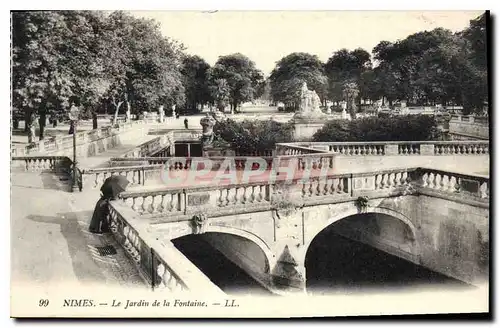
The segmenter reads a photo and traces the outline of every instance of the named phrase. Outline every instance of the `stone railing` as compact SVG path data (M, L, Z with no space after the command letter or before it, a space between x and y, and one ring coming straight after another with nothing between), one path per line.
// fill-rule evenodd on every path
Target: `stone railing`
M77 172L76 176L73 173L73 164L72 160L65 156L15 156L11 158L11 168L14 172L17 169L27 172L40 173L50 173L64 176L69 183L69 191L73 190L73 179L76 177L77 183L81 192L81 172L77 167Z
M133 166L113 167L103 168L83 169L81 170L82 176L82 188L99 188L107 178L113 175L124 175L130 183L131 186L138 185L145 185L147 180L154 180L159 181L163 170L164 165L141 165L139 166Z
M61 152L66 151L72 151L73 143L73 135L68 135L64 136L59 136L45 139L23 147L11 147L11 152L12 156L25 156L30 154L41 155L45 153ZM108 138L123 131L127 131L145 122L139 121L130 121L132 122L120 123L116 127L106 126L95 130L76 132L76 144L81 145L93 142L97 140Z
M161 136L160 136L146 142L138 146L133 149L122 155L123 158L133 158L150 156L154 154L164 150L165 148L170 147L174 145L172 134L166 134Z
M273 157L256 157L252 156L228 157L150 157L128 158L110 158L110 164L112 167L117 166L124 166L122 163L135 166L144 165L164 165L170 171L176 171L189 170L193 171L210 169L211 170L218 170L222 168L239 171L251 167L251 170L259 170L262 162L265 162L265 169L268 170L279 167L301 170L312 169L334 169L335 159L336 154L326 153L322 152L302 155L296 155ZM196 168L192 167L196 164Z
M149 231L148 226L143 222L136 219L136 214L116 201L112 201L109 206L110 212L109 218L111 229L117 241L124 249L126 253L136 266L145 282L155 291L173 293L186 291L200 293L204 295L217 295L221 296L225 294L215 285L169 241L161 241Z
M245 152L235 151L235 155L239 157L243 156L262 157L273 157L274 155L274 151L272 150L258 150L260 151L249 152Z
M487 200L489 196L489 178L481 176L466 175L428 169L411 168L349 174L333 174L322 177L313 177L305 179L294 179L287 183L280 181L266 181L237 184L198 186L187 188L165 188L150 190L145 189L120 193L120 197L128 207L140 215L162 222L188 219L197 213L202 212L209 216L222 216L242 213L263 211L284 206L300 207L349 201L364 196L371 198L380 198L405 195L431 190L440 197L456 199L469 198L473 196L479 200Z
M322 149L315 149L310 147L304 146L300 143L293 144L289 143L277 143L275 152L276 156L289 155L298 155L311 154L324 153L328 152Z
M397 142L385 141L383 142L323 142L297 143L297 147L309 149L316 151L313 147L322 148L330 152L337 154L349 156L359 156L374 155L378 156L403 155L482 155L489 154L489 141L405 141ZM287 148L292 149L290 144L279 144L279 148Z
M451 117L451 121L456 121L472 123L481 124L487 124L489 123L489 119L488 117L480 116L466 115L462 116L462 115L453 114Z
M13 168L14 167L22 167L25 171L32 172L42 172L46 171L51 172L66 172L70 173L72 164L72 161L68 157L64 156L16 156L11 158Z
M449 131L450 135L454 138L463 139L467 138L470 139L489 139L489 117L472 116L468 116L452 115L449 124Z
M489 177L480 175L457 173L446 171L422 168L418 170L418 175L415 182L421 192L426 193L431 192L431 195L439 194L440 195L458 196L462 198L472 198L478 200L482 200L489 201L490 189Z
M165 188L150 190L127 191L120 194L120 198L135 212L144 215L168 214L169 218L173 220L177 217L193 214L201 210L210 215L223 215L231 213L248 212L271 209L284 203L291 202L297 207L321 203L332 203L349 200L364 195L375 197L383 197L394 194L400 194L406 191L408 185L411 181L411 175L416 169L397 169L371 173L345 174L328 175L322 178L309 178L305 181L297 178L291 180L288 184L282 181L273 182L269 181L222 185L198 186L187 188ZM283 195L287 195L287 199L283 199Z

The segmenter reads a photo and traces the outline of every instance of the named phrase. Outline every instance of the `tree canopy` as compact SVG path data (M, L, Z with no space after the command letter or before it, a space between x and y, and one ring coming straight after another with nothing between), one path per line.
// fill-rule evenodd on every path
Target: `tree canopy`
M323 64L316 55L312 55L307 53L292 53L278 61L270 76L270 88L271 95L274 101L280 101L291 107L297 107L300 102L300 92L303 82L307 83L309 89L316 91L321 100L326 100L327 83L327 79L325 75Z
M239 53L219 57L215 65L209 71L209 82L212 86L212 96L219 101L228 101L232 109L236 109L241 103L255 99L262 90L262 86L265 82L262 72L256 68L255 63L245 56Z

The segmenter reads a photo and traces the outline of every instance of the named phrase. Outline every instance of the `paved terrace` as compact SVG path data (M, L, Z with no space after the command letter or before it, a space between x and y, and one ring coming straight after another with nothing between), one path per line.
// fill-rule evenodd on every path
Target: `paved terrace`
M68 192L70 185L67 174L55 174L51 172L32 173L14 165L11 169L11 246L12 253L11 268L13 286L27 280L41 286L54 287L61 283L77 283L85 285L92 283L101 282L107 285L115 284L129 287L144 286L143 280L139 276L136 268L110 234L96 235L87 231L95 204L99 197L99 192L94 189L85 189L81 192L73 193ZM124 139L122 143L93 156L78 158L79 167L88 169L108 166L110 158L119 157L131 152L140 145L158 137L153 135L137 135L132 139ZM99 247L113 246L118 254L110 256L100 254ZM159 124L152 124L145 128L156 128ZM46 163L50 166L49 161L42 160L37 163ZM71 155L71 150L65 152Z

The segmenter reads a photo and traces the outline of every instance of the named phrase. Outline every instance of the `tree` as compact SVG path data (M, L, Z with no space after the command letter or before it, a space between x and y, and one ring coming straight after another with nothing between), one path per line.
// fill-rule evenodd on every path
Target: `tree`
M365 72L371 70L372 65L369 52L361 48L351 51L344 49L337 51L330 57L325 65L325 71L328 77L329 93L330 100L337 101L346 100L344 91L345 85L355 83L357 88L365 85L362 79ZM359 104L362 97L360 97L355 99ZM362 96L364 93L357 93Z
M198 105L203 105L209 102L211 99L210 91L208 81L208 72L210 65L199 56L186 56L183 60L181 72L183 77L183 85L185 90L186 110L197 111Z
M229 100L230 96L230 87L225 79L217 79L210 83L212 84L209 87L210 93L213 100L214 104L218 110L223 111Z
M278 61L269 78L272 98L275 102L280 101L284 103L289 107L297 108L300 101L300 91L303 83L306 82L309 88L315 91L323 102L327 97L327 79L324 72L324 66L317 56L306 53L296 52L284 57Z
M111 57L110 68L113 75L112 84L107 95L115 106L115 122L121 105L126 103L127 111L131 112L131 104L134 103L136 113L143 111L148 111L161 105L171 106L176 105L180 106L184 104L184 88L182 84L181 68L184 46L162 35L158 25L155 21L141 18L137 18L119 11L110 15L107 30L110 40L110 47Z
M359 94L359 89L356 83L354 82L349 82L344 85L342 90L343 94L343 97L347 103L347 108L350 113L352 119L355 119L357 110L356 105L356 100Z
M288 123L281 123L270 120L266 121L259 121L245 120L240 123L230 119L217 122L214 127L214 133L219 140L223 140L227 143L239 154L254 154L263 151L272 151L275 147L276 143L285 142L291 142L293 139L293 134L294 128L292 124Z
M225 80L229 91L228 100L232 110L235 110L242 102L254 100L260 85L264 81L262 72L261 72L255 67L255 63L245 56L239 53L219 57L216 63L210 70L209 75L212 87L218 88L218 80Z
M40 141L44 136L45 121L48 111L64 111L70 108L69 100L71 97L78 96L81 104L87 106L95 104L95 100L103 94L107 87L107 82L104 77L104 72L100 57L100 51L102 44L95 30L98 30L103 18L100 13L95 12L65 11L43 11L39 12L16 12L12 13L13 30L13 106L25 112L26 129L32 124L31 119L35 113L39 114L40 132Z

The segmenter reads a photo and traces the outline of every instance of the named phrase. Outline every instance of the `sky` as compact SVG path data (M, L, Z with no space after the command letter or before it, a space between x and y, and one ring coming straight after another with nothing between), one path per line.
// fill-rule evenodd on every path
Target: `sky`
M274 68L276 61L293 52L306 52L317 55L324 62L337 50L344 48L351 50L360 47L370 52L382 40L395 41L417 32L441 27L456 31L466 28L471 20L481 15L482 11L327 11L220 11L216 12L174 11L133 11L132 15L156 19L161 25L162 33L183 43L187 48L187 53L199 55L211 65L215 64L219 56L239 52L247 56L256 63L257 67L267 75Z

